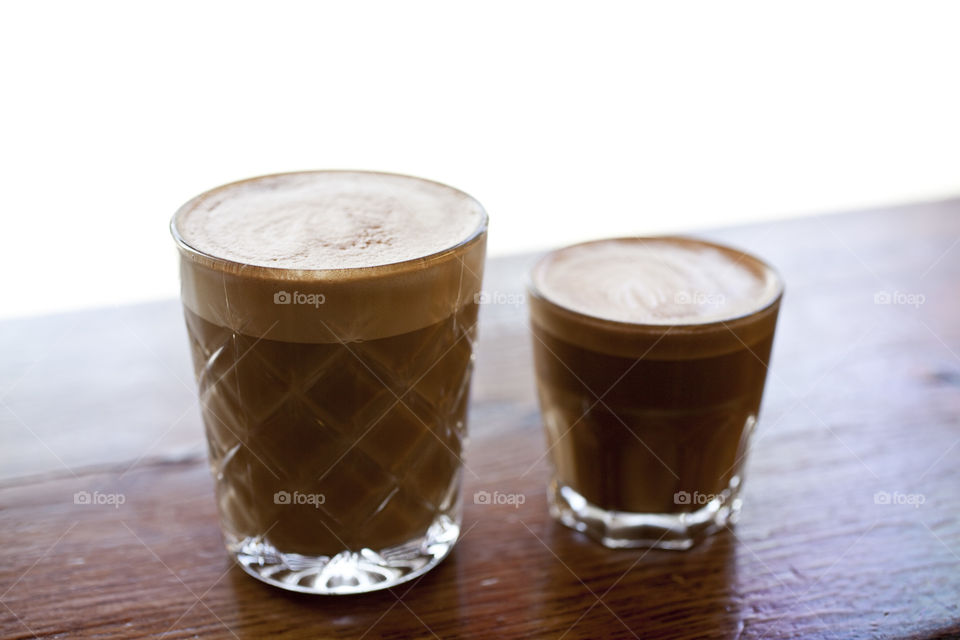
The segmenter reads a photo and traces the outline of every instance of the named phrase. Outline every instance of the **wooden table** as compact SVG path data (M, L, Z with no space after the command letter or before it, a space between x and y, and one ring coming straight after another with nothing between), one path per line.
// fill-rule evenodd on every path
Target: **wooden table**
M788 285L761 420L747 469L745 505L740 524L689 552L609 551L552 522L546 513L544 445L535 398L525 307L516 303L531 256L491 260L485 289L504 303L484 306L467 459L464 535L450 558L415 583L365 596L319 597L287 593L257 582L232 565L222 548L179 305L175 301L0 323L0 635L9 638L161 636L171 638L464 637L867 638L960 638L960 218L960 199L884 210L801 219L703 234L758 253L779 267ZM520 493L526 501L520 506L474 504L473 493L480 490ZM102 504L75 504L74 495L84 490Z

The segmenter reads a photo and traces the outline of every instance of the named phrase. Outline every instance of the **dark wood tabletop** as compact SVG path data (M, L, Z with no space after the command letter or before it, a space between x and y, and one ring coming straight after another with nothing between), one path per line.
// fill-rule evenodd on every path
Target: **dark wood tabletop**
M275 638L537 637L560 638L960 638L960 199L862 212L822 216L708 232L702 236L752 251L779 267L787 285L761 417L747 466L741 522L690 551L608 550L553 522L547 514L545 448L536 401L522 287L532 256L492 259L484 286L494 303L483 306L466 463L463 537L443 564L412 583L368 595L328 597L287 593L254 580L233 565L222 547L180 306L174 301L1 322L0 339L0 635L6 638L56 637ZM520 505L475 504L478 490L523 495ZM75 494L86 491L96 504L76 504Z

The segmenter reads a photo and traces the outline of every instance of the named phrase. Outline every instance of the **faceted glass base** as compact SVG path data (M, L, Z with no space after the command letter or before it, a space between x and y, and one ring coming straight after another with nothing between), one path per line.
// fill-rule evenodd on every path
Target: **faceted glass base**
M315 594L354 594L386 589L411 580L425 573L435 566L450 552L460 533L460 525L446 515L441 515L432 524L425 535L404 544L381 550L362 549L357 551L345 550L333 556L309 556L282 552L261 538L247 538L232 543L228 541L227 549L247 573L269 584L292 591Z
M610 548L653 548L677 550L687 550L699 541L727 525L735 522L741 509L741 500L739 496L740 478L735 476L727 489L694 511L683 513L638 513L607 511L589 502L581 495L570 487L553 480L548 488L548 498L551 515L565 525L584 534Z

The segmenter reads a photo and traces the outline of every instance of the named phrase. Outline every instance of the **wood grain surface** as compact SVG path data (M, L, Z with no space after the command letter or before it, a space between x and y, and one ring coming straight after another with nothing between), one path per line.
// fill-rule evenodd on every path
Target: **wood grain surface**
M483 307L466 464L464 533L454 552L439 567L411 584L364 596L321 597L292 594L259 583L233 565L222 548L180 308L176 301L1 322L0 334L0 636L7 638L57 637L276 638L538 637L559 638L960 638L960 199L722 230L702 235L755 252L778 267L787 283L761 420L747 466L744 510L739 524L688 552L607 550L552 522L546 511L544 444L535 397L522 287L532 256L490 260L485 287L494 302ZM474 504L475 491L518 493L525 500L519 506ZM75 504L74 495L83 490L104 504Z

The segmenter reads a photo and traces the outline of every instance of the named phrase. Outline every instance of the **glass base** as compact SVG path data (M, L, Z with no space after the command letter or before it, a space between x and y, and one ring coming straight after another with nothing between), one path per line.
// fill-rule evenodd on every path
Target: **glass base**
M560 483L555 479L549 484L548 499L551 515L565 525L588 536L609 548L652 548L676 550L686 550L716 531L735 522L739 514L742 502L739 496L740 478L735 476L727 489L694 511L682 513L640 513L607 511L589 502L580 494L570 487Z
M310 556L281 552L260 537L249 537L227 545L227 549L245 571L257 579L281 588L302 593L337 595L364 593L389 588L411 580L425 573L441 562L453 547L460 533L460 525L447 515L441 515L432 524L425 535L403 544L378 551L363 549L357 551L345 550L333 556Z

